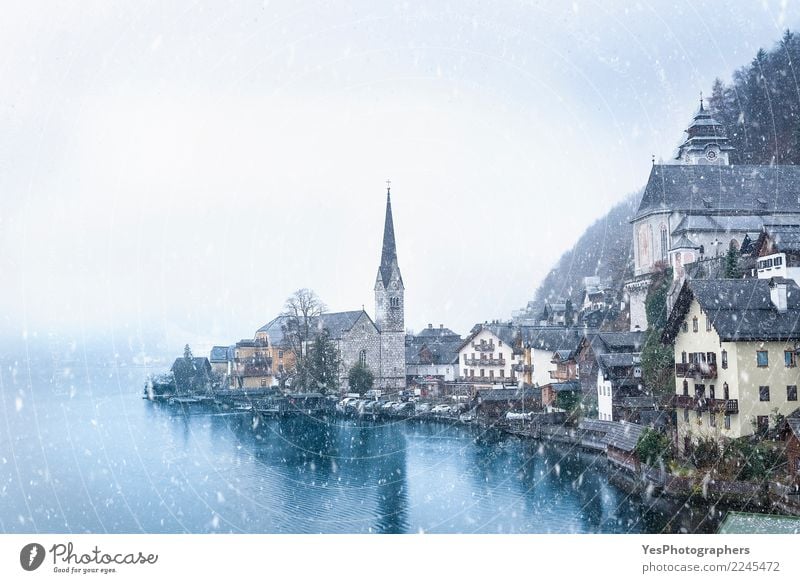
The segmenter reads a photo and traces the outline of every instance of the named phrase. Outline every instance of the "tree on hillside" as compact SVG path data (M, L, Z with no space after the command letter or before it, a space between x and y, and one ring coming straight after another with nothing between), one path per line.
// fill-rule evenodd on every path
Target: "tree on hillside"
M187 361L191 361L193 359L193 355L190 347L188 343L187 343L184 348L184 357Z

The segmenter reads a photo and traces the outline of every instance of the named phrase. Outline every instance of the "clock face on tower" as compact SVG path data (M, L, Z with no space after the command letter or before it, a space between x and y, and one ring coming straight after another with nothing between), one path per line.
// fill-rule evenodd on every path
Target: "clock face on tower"
M711 161L715 160L717 156L717 155L716 151L712 150L709 150L706 154L706 158Z
M392 282L390 285L391 289L397 289L397 284L396 282Z

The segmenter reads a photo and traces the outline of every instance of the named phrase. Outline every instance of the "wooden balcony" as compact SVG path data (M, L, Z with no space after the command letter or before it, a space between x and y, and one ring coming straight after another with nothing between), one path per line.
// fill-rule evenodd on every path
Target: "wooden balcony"
M514 363L511 368L515 372L519 372L528 373L533 372L533 365L529 364Z
M678 378L690 378L713 379L717 378L717 367L716 363L675 363L675 373Z
M719 412L726 413L735 414L739 412L738 399L716 399L698 398L687 395L674 395L673 405L677 408L682 408L719 413Z
M467 358L465 362L466 366L505 366L506 362L505 359L493 359L487 358L475 359Z
M481 342L481 343L472 343L472 348L480 352L491 352L495 351L496 347L494 343Z

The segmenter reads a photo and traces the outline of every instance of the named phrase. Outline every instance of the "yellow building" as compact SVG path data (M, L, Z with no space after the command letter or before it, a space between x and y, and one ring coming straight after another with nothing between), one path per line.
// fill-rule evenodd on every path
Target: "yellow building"
M800 370L797 365L800 336L800 288L791 280L775 278L770 280L760 279L686 280L668 319L662 340L674 344L675 368L675 403L677 415L677 445L684 455L699 438L731 439L749 435L774 426L778 415L787 415L798 408L797 388L800 383Z

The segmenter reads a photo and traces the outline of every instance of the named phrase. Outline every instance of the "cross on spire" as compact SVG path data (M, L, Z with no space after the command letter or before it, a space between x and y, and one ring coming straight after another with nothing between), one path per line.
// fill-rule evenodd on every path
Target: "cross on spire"
M387 188L387 193L390 189L390 185L391 183L390 179L388 179L386 180Z

